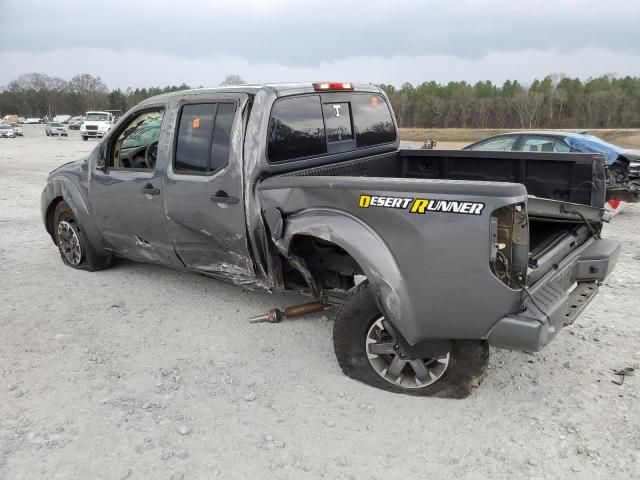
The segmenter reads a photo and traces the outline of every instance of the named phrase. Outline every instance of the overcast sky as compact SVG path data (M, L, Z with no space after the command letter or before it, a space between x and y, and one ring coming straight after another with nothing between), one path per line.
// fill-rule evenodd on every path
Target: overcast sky
M199 1L189 0L68 1L0 0L0 86L22 73L41 72L67 79L80 72L101 76L109 87L149 86L186 83L205 86L218 85L227 74L238 74L249 82L312 80L337 80L395 84L410 82L464 80L471 82L487 79L499 82L509 78L527 82L554 72L583 78L605 74L640 76L640 0L526 0L368 0L364 1L238 0Z

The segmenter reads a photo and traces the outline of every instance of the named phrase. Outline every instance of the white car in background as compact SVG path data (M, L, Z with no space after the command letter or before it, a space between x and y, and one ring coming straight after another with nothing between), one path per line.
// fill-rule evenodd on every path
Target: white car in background
M41 118L31 117L30 118L26 118L23 122L23 124L38 124L42 123Z
M12 127L16 136L20 136L21 138L23 135L23 130L21 125L19 124L13 124Z
M0 124L0 138L15 138L15 133L11 125L6 123L4 124Z

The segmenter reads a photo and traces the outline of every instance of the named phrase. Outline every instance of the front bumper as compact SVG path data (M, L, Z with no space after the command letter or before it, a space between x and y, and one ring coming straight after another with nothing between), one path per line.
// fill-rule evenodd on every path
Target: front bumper
M598 292L599 283L603 281L614 267L620 251L620 243L610 239L593 239L564 259L557 268L546 275L531 288L524 304L525 308L522 312L504 317L495 324L487 338L489 344L496 347L516 350L539 351L552 340L562 327L572 324Z
M90 131L81 131L81 135L83 136L90 137L96 137L101 138L105 136L108 132L104 131L96 131L92 130Z

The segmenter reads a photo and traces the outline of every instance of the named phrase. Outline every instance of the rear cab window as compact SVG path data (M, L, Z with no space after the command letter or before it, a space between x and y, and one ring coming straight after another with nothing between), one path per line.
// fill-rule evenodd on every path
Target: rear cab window
M280 98L274 103L269 123L268 138L268 158L271 163L279 163L309 158L327 154L341 153L396 142L397 134L389 107L384 96L374 93L342 92L338 93L313 94Z

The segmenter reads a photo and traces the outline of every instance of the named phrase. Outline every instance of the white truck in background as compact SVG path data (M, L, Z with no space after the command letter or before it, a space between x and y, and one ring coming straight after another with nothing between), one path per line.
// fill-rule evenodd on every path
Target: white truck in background
M101 111L88 111L84 121L80 127L80 134L83 140L86 141L90 138L102 138L109 132L114 122L114 117L112 113Z

